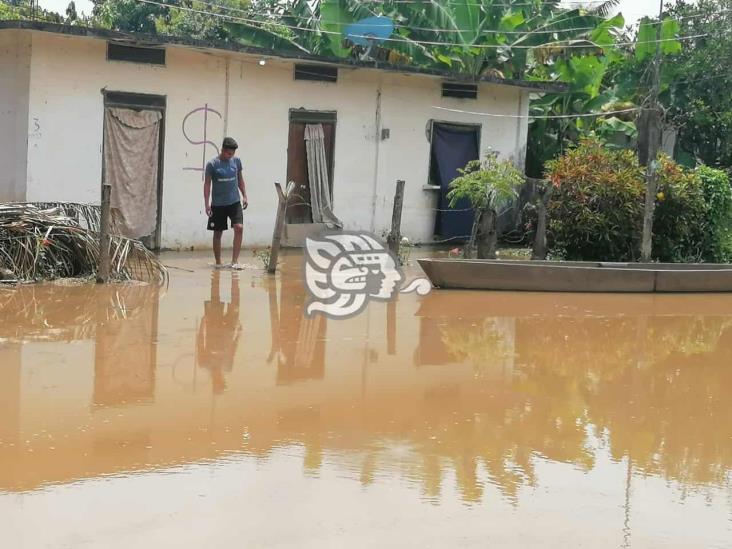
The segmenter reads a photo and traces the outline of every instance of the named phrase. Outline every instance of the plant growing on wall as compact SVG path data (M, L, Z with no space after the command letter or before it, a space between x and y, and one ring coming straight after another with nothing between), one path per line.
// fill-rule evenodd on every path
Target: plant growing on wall
M499 159L496 152L489 152L483 162L472 161L459 171L461 175L451 182L448 197L450 207L455 207L460 200L467 198L476 212L475 220L470 240L466 248L466 256L471 256L473 246L477 244L477 256L482 259L495 258L497 242L497 222L499 211L513 202L518 196L518 191L524 180L523 174L509 161Z

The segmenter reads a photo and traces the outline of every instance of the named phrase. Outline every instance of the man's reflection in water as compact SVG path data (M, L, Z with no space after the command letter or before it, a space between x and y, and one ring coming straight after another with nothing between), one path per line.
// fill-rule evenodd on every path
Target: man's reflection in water
M212 276L210 300L204 302L204 315L198 330L196 346L197 365L210 371L212 382L212 387L214 394L222 394L226 388L226 383L223 372L230 372L233 367L234 356L237 348L241 330L239 315L240 307L240 296L239 279L237 273L231 273L231 303L222 302L220 296L221 271L213 271Z

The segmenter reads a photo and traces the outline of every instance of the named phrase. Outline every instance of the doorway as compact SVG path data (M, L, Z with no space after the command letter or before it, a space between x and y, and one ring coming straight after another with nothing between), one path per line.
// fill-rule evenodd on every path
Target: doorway
M430 183L440 187L438 205L434 233L442 239L459 241L468 239L471 233L475 214L468 199L462 199L452 209L447 198L450 183L460 175L458 170L464 168L468 162L479 159L481 125L460 124L432 121L430 130L431 142L430 165Z
M111 186L112 219L117 229L125 236L141 240L148 249L159 250L161 243L163 173L166 96L104 91L103 151L103 182Z
M321 125L323 130L328 180L328 192L332 204L333 194L333 176L334 154L336 122L336 112L324 111L310 111L294 109L289 112L289 129L287 159L287 182L293 181L295 185L291 201L288 205L286 213L286 224L300 224L313 223L313 211L310 181L308 173L308 161L306 143L306 126L311 125Z

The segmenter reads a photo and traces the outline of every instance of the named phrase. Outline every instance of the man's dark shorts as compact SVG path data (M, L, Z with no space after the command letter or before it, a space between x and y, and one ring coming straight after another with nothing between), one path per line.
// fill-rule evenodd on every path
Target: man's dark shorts
M229 228L228 223L230 219L232 227L237 224L243 224L243 210L240 201L232 204L224 206L212 206L212 215L208 220L207 228L211 231L225 231Z

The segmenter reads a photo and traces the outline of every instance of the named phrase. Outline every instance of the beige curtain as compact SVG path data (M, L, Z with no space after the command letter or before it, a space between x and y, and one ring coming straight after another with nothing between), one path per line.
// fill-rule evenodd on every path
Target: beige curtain
M157 225L158 164L160 123L162 116L160 112L147 110L139 111L121 108L107 108L105 114L104 158L105 182L111 186L111 204L114 221L119 230L127 237L138 238L154 234Z
M325 149L325 138L322 124L308 124L305 128L305 136L312 215L313 223L325 223L340 229L344 224L333 214L330 193L329 177Z

